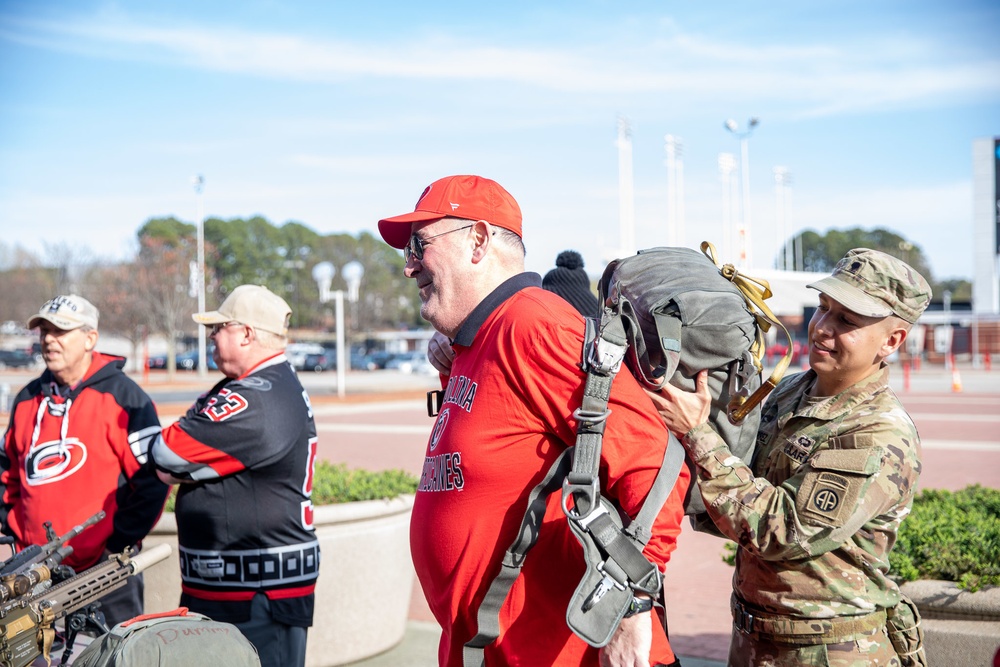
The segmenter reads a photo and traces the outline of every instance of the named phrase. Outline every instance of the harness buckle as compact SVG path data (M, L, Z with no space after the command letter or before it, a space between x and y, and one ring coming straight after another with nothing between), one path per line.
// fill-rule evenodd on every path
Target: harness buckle
M561 504L564 514L570 519L580 523L584 527L599 516L601 512L608 513L599 500L600 496L600 479L592 478L585 483L571 482L567 476L563 483ZM587 502L588 510L586 514L579 514L580 504L574 498L574 506L571 510L567 501L575 495L580 493Z
M626 352L626 347L612 343L597 335L591 344L587 358L588 364L593 371L603 375L613 375L618 373Z
M586 410L581 407L576 409L573 413L573 417L579 422L586 425L591 428L596 425L606 421L608 417L611 413L611 409L606 409L601 412Z
M595 588L593 592L587 597L582 606L583 611L586 612L593 608L608 592L615 588L619 590L625 590L626 586L620 583L604 571L604 562L598 564L597 569L605 575Z

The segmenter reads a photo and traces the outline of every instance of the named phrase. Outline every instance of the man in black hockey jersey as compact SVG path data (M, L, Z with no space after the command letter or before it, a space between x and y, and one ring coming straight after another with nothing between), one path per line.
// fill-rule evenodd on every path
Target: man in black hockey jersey
M316 429L308 397L284 353L290 309L286 302L263 286L242 285L233 290L216 311L193 314L194 321L211 327L215 362L226 377L196 401L184 417L163 432L163 440L151 452L159 476L165 482L179 484L176 505L182 586L181 604L214 619L235 624L257 648L263 665L304 666L307 629L312 624L315 586L319 565L319 546L313 527L310 497L316 451Z

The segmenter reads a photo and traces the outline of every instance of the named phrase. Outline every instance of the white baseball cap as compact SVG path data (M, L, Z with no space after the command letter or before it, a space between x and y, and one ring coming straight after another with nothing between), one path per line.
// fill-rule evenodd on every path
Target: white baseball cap
M220 324L230 322L237 322L280 335L286 335L291 314L291 310L285 300L270 291L266 287L257 285L240 285L230 293L217 310L193 314L192 317L195 322L206 325Z
M39 309L38 313L29 319L27 328L32 329L38 326L41 320L46 320L62 330L73 330L86 326L96 330L98 328L99 310L91 303L79 295L61 295L49 300Z

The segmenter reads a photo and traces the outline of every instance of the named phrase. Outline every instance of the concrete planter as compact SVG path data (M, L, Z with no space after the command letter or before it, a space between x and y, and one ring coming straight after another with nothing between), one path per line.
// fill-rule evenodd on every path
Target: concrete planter
M309 631L306 667L331 667L357 661L388 650L401 641L405 631L414 576L409 550L408 532L413 496L406 496L392 500L365 501L315 507L314 521L321 548L321 572L317 586L314 625ZM170 544L174 551L169 559L145 571L145 611L151 613L177 608L180 596L180 581L175 516L165 512L143 544L147 547L162 543Z
M950 665L992 665L994 656L1000 648L1000 587L985 588L973 593L962 590L953 582L933 580L919 580L902 584L901 589L920 609L925 636L925 645L928 662L931 667Z

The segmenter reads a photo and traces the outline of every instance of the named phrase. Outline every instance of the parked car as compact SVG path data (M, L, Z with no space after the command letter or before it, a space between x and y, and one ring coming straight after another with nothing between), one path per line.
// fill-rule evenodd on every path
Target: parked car
M336 356L331 350L320 354L307 354L302 363L301 370L320 372L336 369Z
M293 367L298 370L308 369L305 364L307 356L312 355L320 355L327 352L326 348L317 343L310 343L296 342L287 344L285 351L286 356Z
M0 370L10 368L29 368L34 365L35 361L33 357L23 350L0 350Z
M175 358L176 368L182 370L196 370L198 362L198 350L196 348L177 354ZM158 355L149 357L147 363L147 367L151 369L167 369L167 355ZM217 366L212 356L214 345L209 345L206 350L206 365L209 370L217 370Z
M426 352L407 352L394 355L386 364L386 369L394 369L406 374L436 374L437 372L427 359Z
M151 369L165 369L167 365L167 355L156 355L148 357L147 362L147 367Z
M376 370L385 369L388 362L394 355L391 353L383 351L377 351L367 355L366 366L367 370Z
M350 355L349 366L352 370L372 370L369 366L370 361L369 356L360 351L352 350Z
M197 348L187 351L176 356L177 369L190 370L196 370L198 363L198 350ZM214 348L214 346L209 345L206 350L206 365L209 370L217 370L217 366L212 356Z

